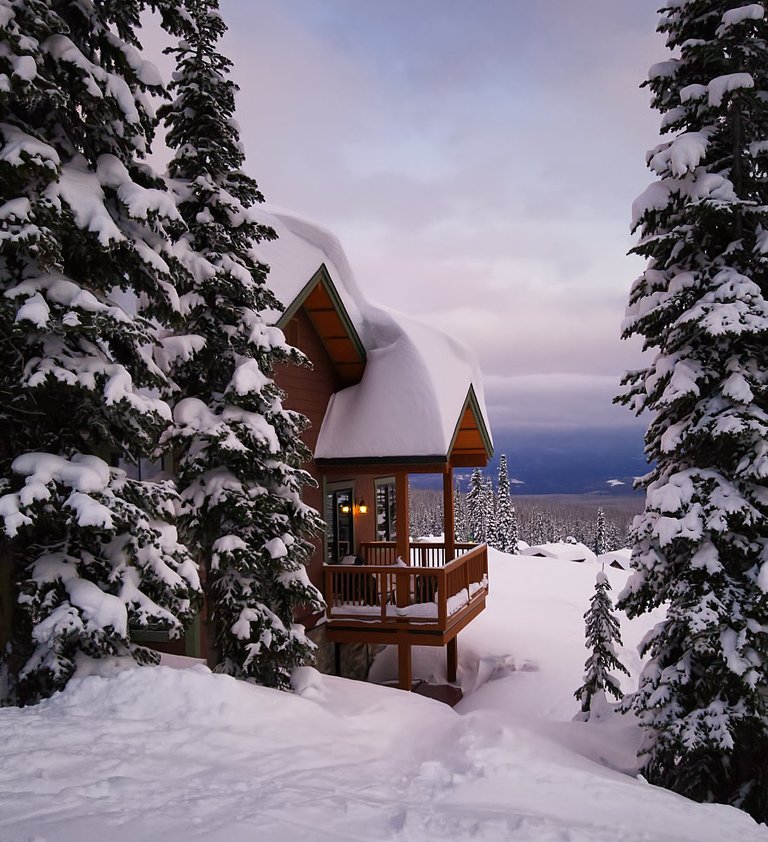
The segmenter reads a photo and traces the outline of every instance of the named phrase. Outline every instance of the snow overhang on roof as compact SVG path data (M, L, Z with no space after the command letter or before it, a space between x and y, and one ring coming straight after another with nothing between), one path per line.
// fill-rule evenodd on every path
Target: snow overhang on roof
M480 370L474 357L463 344L444 332L404 315L370 303L360 291L339 241L330 233L287 212L262 206L256 210L258 220L275 228L279 239L260 244L257 257L270 266L268 283L286 310L271 315L275 324L284 325L302 304L313 319L311 307L315 306L316 319L332 319L328 305L332 304L337 316L336 328L327 326L327 337L342 323L351 342L359 341L365 365L360 381L333 394L320 431L315 454L317 464L393 463L468 466L485 466L493 451Z

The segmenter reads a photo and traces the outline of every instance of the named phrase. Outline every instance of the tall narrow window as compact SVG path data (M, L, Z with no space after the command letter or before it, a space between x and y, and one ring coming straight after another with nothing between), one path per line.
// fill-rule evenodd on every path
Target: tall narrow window
M338 563L346 556L354 553L353 510L354 503L353 488L340 486L327 488L325 499L326 542L326 558L328 563Z
M395 481L391 477L383 480L376 480L376 519L377 539L381 541L396 541L396 504Z

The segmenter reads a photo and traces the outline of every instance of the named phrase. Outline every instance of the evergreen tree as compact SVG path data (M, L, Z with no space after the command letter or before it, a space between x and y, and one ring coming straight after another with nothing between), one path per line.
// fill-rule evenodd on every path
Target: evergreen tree
M454 494L454 514L455 536L456 540L463 542L467 540L466 512L464 496L461 492L459 481L457 479Z
M594 550L597 555L602 555L608 551L607 542L607 525L604 510L600 506L597 511L597 515L594 540Z
M510 509L510 516L508 536L508 540L510 548L508 552L516 553L518 544L520 540L519 533L518 518L516 509L513 505Z
M592 708L593 698L599 693L608 693L619 699L623 696L620 687L610 670L618 670L628 675L628 671L618 659L615 649L615 644L621 645L619 622L613 612L613 606L609 593L611 589L608 579L604 572L598 572L596 579L595 588L588 611L584 613L586 643L592 652L585 663L584 683L574 694L581 704L582 718L588 720Z
M622 548L624 545L615 521L608 521L606 527L606 552L614 551Z
M300 353L286 344L281 331L264 323L259 312L280 306L266 285L267 269L254 255L254 244L274 236L274 231L255 222L248 208L263 199L255 182L241 170L244 158L234 117L236 85L227 77L232 63L217 51L217 43L226 29L215 0L188 0L189 26L186 36L172 52L178 65L171 88L176 98L159 111L168 126L167 144L176 151L168 170L186 228L178 249L190 270L191 282L180 289L186 333L203 339L192 356L178 360L173 373L184 397L174 408L174 427L169 437L179 452L178 476L189 537L207 563L206 587L217 655L216 670L274 687L288 688L291 669L310 660L315 648L293 616L298 606L323 607L322 597L307 578L305 567L312 547L305 538L320 528L319 515L301 501L301 490L312 478L298 466L311 456L299 437L306 419L282 407L282 395L271 376L277 362L307 363Z
M492 481L490 477L484 477L482 482L481 499L481 520L482 524L481 529L482 536L481 540L495 547L496 541L496 533L495 502Z
M548 536L547 525L544 514L540 509L534 512L533 522L531 526L529 543L533 545L541 545L548 542Z
M179 223L174 201L144 160L152 139L154 120L147 106L149 94L164 94L155 67L142 59L136 33L141 2L81 3L0 0L0 75L0 295L0 510L6 534L0 545L1 580L13 590L13 617L0 631L0 659L11 701L32 702L67 684L80 654L151 656L130 642L129 627L154 625L178 635L191 614L198 585L196 570L173 528L174 492L168 484L135 482L107 462L151 455L171 415L167 404L154 395L166 385L153 357L158 345L157 326L170 318L177 302L172 286L176 272L169 234ZM173 9L164 9L166 24L174 25Z
M623 403L654 413L646 437L646 452L654 467L640 483L647 491L646 508L634 527L634 574L619 602L631 617L667 602L667 618L644 640L643 651L650 656L632 703L646 734L641 749L646 778L697 799L733 803L768 821L768 591L768 256L768 25L763 4L745 5L735 0L676 0L662 10L659 28L676 57L651 68L648 82L655 106L662 114L662 130L675 136L649 153L648 163L658 178L635 203L633 217L642 237L633 251L649 259L647 268L632 287L624 336L639 335L657 352L649 366L626 376Z
M475 468L471 474L468 492L466 498L466 517L468 537L469 541L480 543L484 540L483 499L483 476L479 468Z
M494 546L502 552L510 553L515 551L517 539L513 539L513 516L514 510L511 503L510 489L507 460L506 454L502 454L500 458L497 489L496 522L496 533Z

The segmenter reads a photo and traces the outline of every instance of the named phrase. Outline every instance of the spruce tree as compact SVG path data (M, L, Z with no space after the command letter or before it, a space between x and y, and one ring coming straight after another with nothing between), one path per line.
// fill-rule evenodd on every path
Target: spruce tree
M676 0L662 10L659 27L675 57L651 68L648 82L654 105L662 114L662 131L674 136L648 154L648 164L658 178L634 204L634 224L641 237L633 252L648 258L648 266L632 287L624 336L640 335L656 353L648 367L627 375L623 402L653 415L646 437L646 453L654 468L640 483L648 491L644 514L635 522L633 560L636 571L619 601L631 617L668 603L667 616L644 641L643 652L650 656L632 703L644 730L642 765L647 779L697 799L733 803L768 821L768 590L768 179L768 23L763 3L745 5L735 0Z
M533 545L541 545L548 542L548 534L547 523L543 512L537 509L534 513L533 522L531 527L530 542Z
M496 533L494 546L502 552L510 553L515 551L516 539L513 544L512 527L513 508L511 502L507 457L503 453L500 458L497 486L496 517Z
M513 505L510 509L510 515L508 539L510 548L509 553L517 553L518 544L520 540L519 531L518 518L516 509Z
M495 546L497 541L496 534L495 501L492 481L490 477L484 477L482 484L481 499L482 541L486 542L492 546Z
M602 507L598 507L595 529L594 544L594 550L597 555L602 555L608 551L607 538L607 525L604 511Z
M599 693L609 693L617 699L622 697L620 686L610 671L617 670L629 675L628 671L618 659L615 649L616 644L621 645L619 622L613 612L613 605L609 594L611 587L605 572L599 572L596 577L595 590L590 602L590 608L584 613L586 645L592 651L585 663L584 683L574 694L581 704L581 718L588 720L592 709L594 696Z
M473 542L480 543L484 540L483 501L483 476L479 468L475 468L471 474L468 492L466 496L466 516L468 539Z
M457 480L455 485L454 496L454 514L455 536L456 540L463 542L467 540L466 514L465 501L464 495L462 494L459 481Z
M315 648L293 616L299 606L322 609L322 597L308 579L305 566L312 549L306 538L320 527L319 515L300 500L302 487L313 480L299 465L311 456L299 437L306 419L282 406L282 395L272 376L275 363L307 364L304 356L286 344L282 331L265 323L259 313L280 307L267 286L267 267L253 254L256 243L274 237L274 231L256 222L248 209L263 199L255 181L242 171L244 156L234 118L236 85L228 78L231 64L216 48L226 28L215 0L188 0L189 26L184 39L168 51L176 56L177 68L171 88L176 98L160 110L168 129L167 144L176 151L168 171L187 230L179 243L179 253L189 266L192 282L180 289L186 333L204 340L194 354L173 366L174 378L185 397L174 407L174 426L169 437L179 452L178 480L184 503L186 531L207 566L206 590L216 652L216 670L287 690L291 669L310 660Z
M140 660L156 658L131 643L129 627L153 625L178 635L191 615L198 585L196 570L184 547L177 542L173 525L174 491L168 484L132 481L108 463L151 455L171 415L167 404L156 396L166 383L153 358L159 346L157 327L170 319L177 304L173 283L178 270L169 236L179 221L174 201L144 159L150 147L155 121L148 107L149 94L164 94L156 68L141 58L136 32L140 2L82 3L0 0L0 75L0 316L0 510L5 534L0 545L0 588L12 591L12 621L0 629L2 669L10 701L32 702L66 685L80 656L131 655ZM164 9L166 24L173 25L173 8Z

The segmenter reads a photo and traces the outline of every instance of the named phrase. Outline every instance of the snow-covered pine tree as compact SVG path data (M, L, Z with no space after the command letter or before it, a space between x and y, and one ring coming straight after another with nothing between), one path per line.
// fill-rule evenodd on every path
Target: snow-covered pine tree
M492 481L490 477L483 477L481 495L481 501L482 540L492 545L495 545L496 535L495 501Z
M646 436L646 453L655 466L640 484L647 489L645 512L634 524L634 574L618 603L632 617L668 602L667 618L644 640L642 650L650 656L632 703L646 734L641 749L645 777L694 798L736 804L765 822L768 818L768 552L768 179L768 22L765 3L744 4L735 0L675 0L662 9L659 27L675 57L651 68L648 82L655 106L662 114L662 130L675 136L649 153L648 164L658 178L634 203L634 225L642 235L634 251L650 260L646 270L633 285L624 328L624 336L641 335L656 354L650 366L626 376L623 400L638 412L646 408L654 414Z
M595 527L594 544L594 550L597 555L602 555L608 551L607 542L607 527L605 513L602 507L598 507Z
M510 509L510 516L508 538L510 548L509 552L516 553L518 544L520 539L519 534L518 516L517 515L516 507L512 506Z
M511 502L507 457L503 453L500 458L497 485L496 516L496 530L494 546L501 551L507 553L515 552L517 538L513 539L512 530L513 508Z
M454 514L455 536L457 541L463 542L467 540L466 514L465 499L462 493L458 479L455 484L454 499Z
M531 545L540 545L548 542L548 532L547 523L543 512L537 509L534 513L528 540Z
M615 644L621 645L620 629L618 620L613 612L613 605L609 594L611 587L607 576L602 571L597 574L594 593L590 601L590 608L584 613L586 645L592 651L585 663L584 683L574 694L581 704L581 719L589 720L594 698L597 694L609 693L617 699L622 697L620 685L610 671L618 670L628 675L628 671L620 661L616 653Z
M282 394L272 378L275 363L306 363L304 356L286 344L282 331L265 323L259 313L280 307L267 286L267 267L258 261L253 247L275 233L255 220L248 209L263 199L254 180L242 171L244 156L234 119L236 87L229 77L231 62L217 51L217 43L226 29L215 0L186 0L190 24L184 39L168 51L176 56L177 68L171 87L176 99L159 110L168 127L167 144L176 151L168 171L187 230L179 244L179 254L190 270L192 282L180 290L186 333L204 338L204 347L174 367L174 378L185 396L174 408L174 425L169 436L178 455L178 480L184 503L186 531L206 566L206 590L219 671L287 690L291 669L312 659L314 646L293 616L299 607L323 608L322 596L308 579L305 567L312 548L306 539L321 527L319 515L301 501L301 488L313 480L300 466L311 456L299 437L306 419L282 406Z
M624 545L615 521L611 520L606 523L606 552L610 552L622 548Z
M483 475L479 468L474 468L470 478L469 488L466 498L466 517L468 540L474 542L479 543L484 540L483 507Z
M0 631L11 640L0 640L0 658L10 701L32 702L67 684L79 655L133 654L137 659L153 657L130 643L129 627L154 625L177 635L191 614L198 585L196 569L172 527L174 492L167 484L134 482L107 464L114 458L134 459L151 454L171 415L167 404L152 394L165 383L153 359L157 325L166 319L177 302L172 284L174 268L168 231L180 223L174 201L144 159L152 138L154 123L148 95L164 93L155 67L142 59L135 32L141 2L79 3L0 0L0 75L0 304L0 511L5 533L0 549L0 588L12 591L13 618ZM174 23L171 3L164 11L166 23Z

